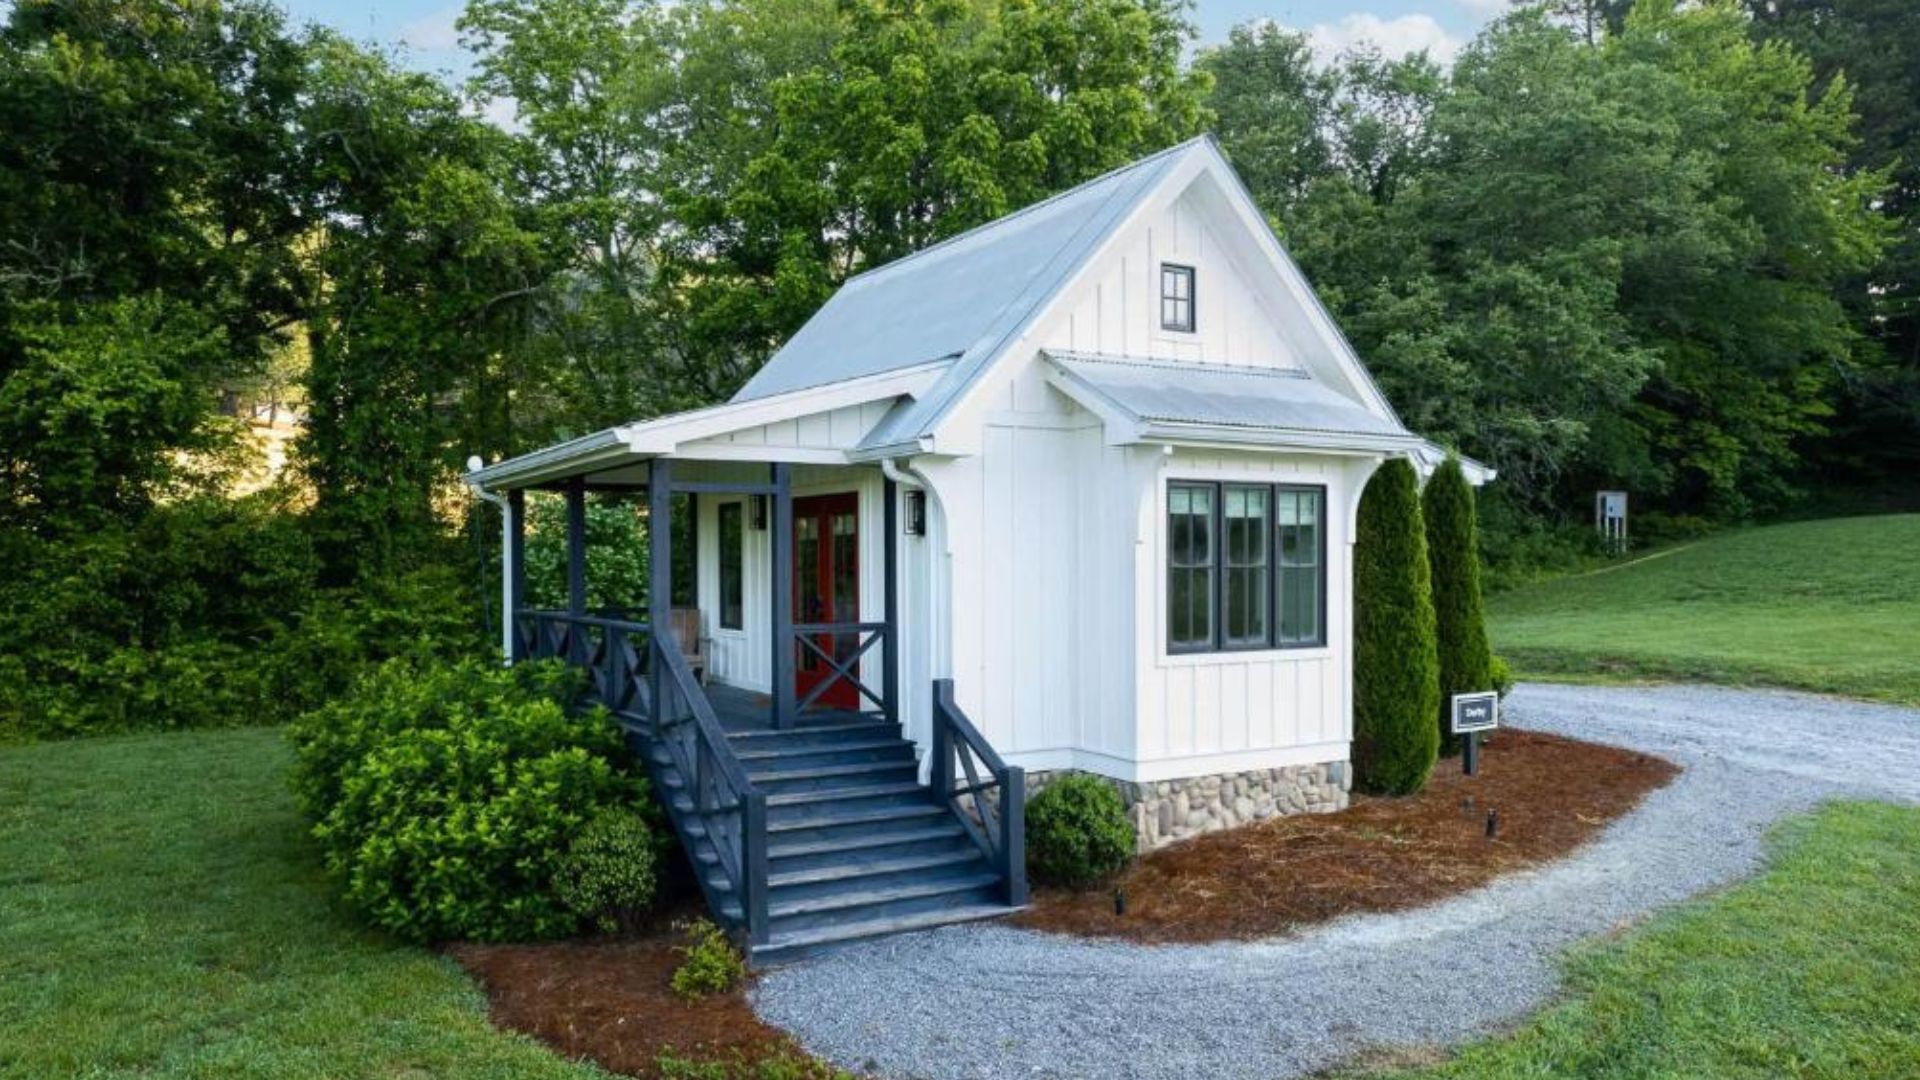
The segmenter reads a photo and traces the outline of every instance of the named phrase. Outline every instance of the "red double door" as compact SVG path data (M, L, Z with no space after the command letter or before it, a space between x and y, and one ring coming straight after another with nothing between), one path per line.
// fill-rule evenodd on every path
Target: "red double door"
M851 624L859 621L859 529L857 496L851 493L796 498L794 502L793 573L793 617L796 624ZM815 706L853 710L859 707L859 693L852 682L838 674L822 655L831 656L845 666L856 655L860 637L859 632L813 633L806 637L815 648L795 642L796 697L803 700L824 682L830 683L813 702Z

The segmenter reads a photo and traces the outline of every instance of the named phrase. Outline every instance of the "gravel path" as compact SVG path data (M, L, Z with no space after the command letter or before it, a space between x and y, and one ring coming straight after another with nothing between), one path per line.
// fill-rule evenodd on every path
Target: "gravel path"
M1296 937L1259 943L1156 947L1075 940L992 925L954 928L885 940L774 971L758 984L756 1009L827 1060L892 1078L1055 1077L1289 1077L1323 1069L1365 1047L1461 1041L1537 1008L1557 990L1557 956L1569 945L1753 872L1763 858L1762 835L1780 818L1836 796L1920 802L1920 711L1793 694L1693 687L1609 688L1528 684L1507 702L1509 724L1651 751L1686 766L1681 776L1572 857L1425 909L1339 920Z

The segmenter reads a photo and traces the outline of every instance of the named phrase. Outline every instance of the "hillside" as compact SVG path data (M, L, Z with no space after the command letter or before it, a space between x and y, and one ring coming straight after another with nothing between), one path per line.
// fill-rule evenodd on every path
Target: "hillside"
M1490 608L1495 644L1523 675L1607 675L1782 686L1920 704L1920 513L1816 521L1748 529L1722 535L1598 571L1531 586L1493 598Z

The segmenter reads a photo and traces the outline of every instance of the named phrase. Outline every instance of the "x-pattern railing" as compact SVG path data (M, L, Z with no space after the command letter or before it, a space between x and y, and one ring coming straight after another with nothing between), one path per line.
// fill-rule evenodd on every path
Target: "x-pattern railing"
M1024 833L1025 777L1023 768L1007 765L955 703L952 679L938 679L933 683L933 788L945 798L968 833L1002 875L1008 904L1019 907L1027 902L1028 889L1025 872Z
M892 704L886 699L884 689L877 690L863 680L860 673L863 657L880 645L883 655L891 651L892 629L886 622L854 622L850 623L807 623L793 625L794 638L799 644L803 655L811 654L832 670L797 701L796 711L805 711L836 685L844 682L854 690L856 704L862 698L870 701L875 709L890 717L896 714ZM840 645L849 638L853 639L851 648L843 650ZM831 647L822 647L821 638L827 639Z

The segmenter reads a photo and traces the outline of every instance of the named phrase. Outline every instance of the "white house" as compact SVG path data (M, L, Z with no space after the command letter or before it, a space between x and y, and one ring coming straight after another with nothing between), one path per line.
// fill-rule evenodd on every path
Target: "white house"
M935 705L934 682L945 679L1000 776L1078 769L1122 782L1144 847L1279 812L1344 806L1352 725L1351 556L1357 500L1372 471L1396 454L1431 469L1441 451L1405 428L1209 137L1176 146L849 281L727 404L615 428L470 472L468 481L483 493L651 485L655 515L691 505L696 520L698 628L710 685L702 692L737 749L748 728L820 729L809 715L894 723L903 748L892 781L947 786L964 772L944 755L965 742ZM603 649L578 587L570 613L521 612L507 574L519 652ZM772 936L780 941L779 851L774 852Z

